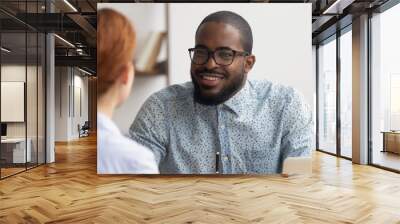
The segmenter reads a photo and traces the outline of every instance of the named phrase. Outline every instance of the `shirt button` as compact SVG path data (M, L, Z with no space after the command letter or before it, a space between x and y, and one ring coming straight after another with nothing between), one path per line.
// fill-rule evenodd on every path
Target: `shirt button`
M224 156L224 160L227 161L229 159L228 156Z

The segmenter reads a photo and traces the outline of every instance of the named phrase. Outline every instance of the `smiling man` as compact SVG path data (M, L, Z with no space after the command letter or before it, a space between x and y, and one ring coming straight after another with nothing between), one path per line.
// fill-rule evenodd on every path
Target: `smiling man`
M227 11L220 11L208 15L198 26L195 37L195 47L189 49L192 82L171 86L152 95L143 105L130 129L131 138L150 148L155 155L161 173L225 173L229 174L258 173L281 173L283 160L288 157L309 156L311 151L312 137L312 119L311 114L301 95L292 88L265 81L248 80L247 77L257 59L252 53L253 40L251 28L245 19L235 13Z

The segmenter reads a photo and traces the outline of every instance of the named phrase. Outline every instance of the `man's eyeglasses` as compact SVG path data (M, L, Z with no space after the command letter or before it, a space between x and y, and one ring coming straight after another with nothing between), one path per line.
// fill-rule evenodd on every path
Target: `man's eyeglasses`
M211 56L215 62L217 64L221 66L227 66L231 64L236 56L240 56L241 55L246 56L251 55L247 52L244 52L233 50L229 48L219 48L214 51L211 51L205 48L191 48L189 49L188 49L191 60L193 64L199 65L203 65L207 63L211 54Z

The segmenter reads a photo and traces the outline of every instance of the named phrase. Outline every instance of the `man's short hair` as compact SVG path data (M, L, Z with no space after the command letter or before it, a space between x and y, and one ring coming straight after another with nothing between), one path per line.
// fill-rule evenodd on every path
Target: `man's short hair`
M233 12L229 11L220 11L213 13L204 18L203 20L198 27L196 31L196 37L200 27L205 23L210 22L218 22L228 24L234 27L239 31L241 38L241 43L245 51L251 54L252 52L253 40L252 31L250 26L246 20L241 16Z

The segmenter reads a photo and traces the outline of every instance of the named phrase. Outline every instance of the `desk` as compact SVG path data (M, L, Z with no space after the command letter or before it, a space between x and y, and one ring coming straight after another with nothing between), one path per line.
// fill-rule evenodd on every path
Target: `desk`
M398 154L400 154L400 131L390 131L386 132L380 132L383 133L383 148L382 152L390 152Z
M5 139L1 139L1 153L2 159L5 159L6 163L20 163L31 162L31 145L32 143L30 138L27 138L27 149L25 153L25 138L7 138Z

